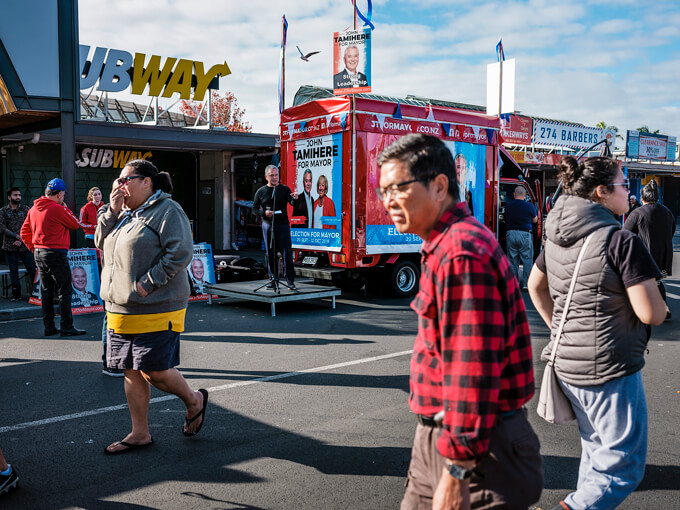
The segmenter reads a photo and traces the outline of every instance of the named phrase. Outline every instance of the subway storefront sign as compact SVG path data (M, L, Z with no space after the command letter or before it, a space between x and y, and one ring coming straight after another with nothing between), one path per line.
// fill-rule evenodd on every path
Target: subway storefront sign
M148 95L155 97L169 97L178 92L180 98L202 101L207 90L219 88L219 77L232 74L226 62L211 66L206 72L203 62L172 57L167 57L161 63L161 56L153 55L148 58L145 53L137 53L133 55L126 51L96 47L90 59L90 46L80 44L80 90L89 89L98 84L97 91L121 92L131 87L131 94L143 95L148 85ZM194 91L192 98L191 94L192 87Z
M114 149L95 147L85 147L77 149L75 165L81 168L87 167L92 168L107 168L122 169L128 161L136 159L151 159L153 155L151 151L123 149Z

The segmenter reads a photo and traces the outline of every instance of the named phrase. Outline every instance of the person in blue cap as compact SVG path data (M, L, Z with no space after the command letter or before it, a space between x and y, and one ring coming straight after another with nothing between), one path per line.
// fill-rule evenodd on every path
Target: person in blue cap
M34 258L40 275L44 329L45 336L51 336L58 333L62 336L72 336L85 335L86 331L74 328L71 307L71 273L68 260L68 252L70 244L69 230L75 230L81 227L79 221L64 203L66 188L63 179L55 178L48 182L45 191L45 196L36 199L21 229L21 237L24 243L34 254ZM60 301L60 330L55 327L54 300L55 293Z

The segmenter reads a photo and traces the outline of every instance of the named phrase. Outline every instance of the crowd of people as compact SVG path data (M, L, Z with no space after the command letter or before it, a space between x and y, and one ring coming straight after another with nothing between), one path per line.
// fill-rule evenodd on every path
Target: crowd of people
M642 205L631 211L629 183L616 162L610 158L562 159L559 175L564 191L546 219L547 239L534 264L530 236L537 211L526 203L520 186L505 209L509 218L507 256L492 233L473 217L461 195L455 159L441 139L415 133L398 139L378 157L380 176L377 194L398 232L416 234L423 240L420 287L411 305L419 324L411 361L409 405L418 421L401 509L527 508L539 499L544 483L539 440L529 421L526 406L536 392L531 337L522 290L524 286L552 336L540 358L552 361L561 391L576 415L582 452L576 489L555 505L554 510L614 509L641 483L647 452L647 408L641 371L651 327L671 318L661 280L672 272L672 239L676 226L671 212L659 203L658 185L652 180L641 192ZM68 306L73 289L85 289L80 271L72 283L66 255L69 230L87 226L88 243L102 252L101 297L105 304L105 363L108 368L122 372L131 420L131 432L104 448L105 455L116 455L154 445L147 421L151 386L179 397L187 408L181 433L193 437L203 428L208 401L206 389L192 390L178 370L181 335L191 288L202 283L204 266L192 263L192 238L188 218L172 197L172 179L147 160L133 160L122 169L104 206L100 189L91 189L79 220L63 205L65 186L61 179L53 179L31 209L20 206L21 195L15 187L8 194L10 204L0 212L4 236L3 249L15 255L33 252L42 281L44 334L77 335ZM336 215L324 175L317 180L318 199L311 198L312 172L303 175L304 191L299 195L280 183L277 166L265 168L266 185L256 192L253 210L261 218L272 288L279 273L273 251L282 251L287 285L295 289L288 210L289 203L308 229L317 227L317 217ZM0 453L0 493L16 485L19 476ZM54 326L53 294L61 299L61 328Z

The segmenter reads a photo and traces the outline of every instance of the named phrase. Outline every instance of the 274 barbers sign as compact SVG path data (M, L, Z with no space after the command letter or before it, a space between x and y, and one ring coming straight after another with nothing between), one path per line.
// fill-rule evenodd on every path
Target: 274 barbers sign
M606 138L610 148L613 148L615 139L615 133L610 130L565 124L548 121L535 120L532 139L532 143L560 147L567 147L575 149L586 149Z

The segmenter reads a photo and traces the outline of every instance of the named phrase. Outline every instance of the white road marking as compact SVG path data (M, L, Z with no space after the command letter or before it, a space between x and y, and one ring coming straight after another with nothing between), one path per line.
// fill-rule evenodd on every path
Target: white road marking
M323 372L340 368L383 360L411 354L412 350L404 351L345 362L293 372L286 373L243 381L207 388L208 392L216 392L266 382L295 377L307 374ZM65 421L77 419L126 409L128 404L121 404L119 405L111 406L65 415L8 426L0 427L0 433L15 431ZM150 400L150 404L159 403L179 398L173 395L160 396Z
M680 299L680 295L675 294L667 292L666 291L666 296L675 299Z

